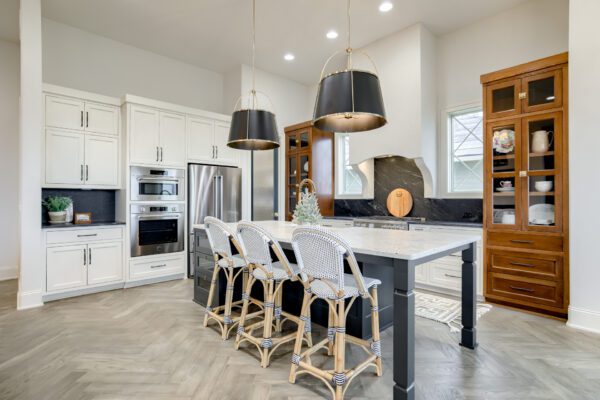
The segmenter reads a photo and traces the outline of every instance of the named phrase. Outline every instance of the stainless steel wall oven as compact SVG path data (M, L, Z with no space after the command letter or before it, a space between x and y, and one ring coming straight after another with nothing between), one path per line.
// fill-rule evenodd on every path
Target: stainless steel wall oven
M131 204L131 257L143 256L179 252L184 251L184 229L185 219L184 214L185 208L185 204Z

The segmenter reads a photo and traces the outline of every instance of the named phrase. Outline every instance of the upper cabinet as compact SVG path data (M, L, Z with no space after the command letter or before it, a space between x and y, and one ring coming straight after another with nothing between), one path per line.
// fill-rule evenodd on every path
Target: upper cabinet
M186 158L185 137L186 133L185 122L185 116L181 114L160 111L153 108L139 105L131 105L129 116L130 154L130 164L155 165L181 167L186 166Z
M120 188L119 176L120 148L120 111L118 100L106 98L107 103L102 103L104 97L52 86L52 93L45 93L45 117L43 186L59 188L81 188L116 189ZM97 96L101 101L95 101Z
M187 145L188 143L187 156L188 160L194 162L207 162L215 164L232 165L237 165L239 162L239 150L232 149L227 146L229 134L230 124L225 121L196 116L188 116L187 121Z

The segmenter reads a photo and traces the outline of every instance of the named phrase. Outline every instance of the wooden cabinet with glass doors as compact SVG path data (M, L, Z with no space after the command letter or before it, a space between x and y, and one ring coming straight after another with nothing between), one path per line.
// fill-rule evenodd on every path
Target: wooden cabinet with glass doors
M320 130L312 126L312 121L302 123L291 126L285 128L285 154L286 160L285 173L286 185L285 183L286 197L285 203L286 209L286 220L291 221L297 204L300 199L299 184L304 179L311 179L315 184L319 207L323 216L333 216L334 208L334 133Z
M567 120L568 112L567 91L568 53L558 55L488 74L482 76L485 124L484 243L485 298L490 301L566 318L569 301L568 290L568 227Z

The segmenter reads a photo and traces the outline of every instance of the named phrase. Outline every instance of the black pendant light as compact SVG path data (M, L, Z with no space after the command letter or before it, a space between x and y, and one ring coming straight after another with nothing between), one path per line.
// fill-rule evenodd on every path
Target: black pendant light
M245 103L241 97L237 102L234 108L227 146L237 149L246 150L271 150L280 147L275 115L273 112L260 108L258 98L259 93L255 89L255 49L256 1L253 0L252 27L252 88Z
M353 50L350 44L350 0L347 0L347 16L348 24L346 56L346 69L325 75L325 70L330 61L343 51L335 52L326 62L321 74L313 118L313 125L319 129L337 132L357 132L373 130L386 124L387 122L380 84L375 65L370 57L365 53L361 52L369 61L373 65L375 72L354 69L352 63Z

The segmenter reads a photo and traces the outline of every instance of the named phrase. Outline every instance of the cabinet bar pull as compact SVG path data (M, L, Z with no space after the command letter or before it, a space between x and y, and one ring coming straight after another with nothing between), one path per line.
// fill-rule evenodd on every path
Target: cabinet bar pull
M89 114L86 110L86 128L89 127Z
M88 249L88 265L91 265L92 263L92 254L91 249Z
M513 239L509 241L513 243L526 244L533 244L534 242L530 240L521 240Z
M151 267L152 269L156 268L160 268L168 266L165 264L160 264L158 265L152 265Z
M88 181L89 179L89 166L87 165L86 164L85 169L86 170L85 175L86 175L85 180Z
M80 111L80 126L83 127L83 111Z
M163 154L164 148L162 147L160 147L160 161L163 162Z
M87 265L87 258L86 249L83 249L83 262L84 266Z
M531 264L516 262L511 262L510 264L515 266L528 267L533 267L537 266L535 264Z
M83 183L84 179L84 167L82 163L80 166L80 179Z
M95 234L78 234L77 237L93 237L97 236L97 233L93 233Z
M448 274L443 274L447 277L452 278L463 279L461 278L463 277L454 275Z
M216 155L215 158L218 158L218 146L215 146L216 151Z
M159 160L159 148L157 145L156 150L156 162L160 161Z
M509 287L514 290L528 292L534 292L534 289L519 287L510 285Z

